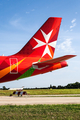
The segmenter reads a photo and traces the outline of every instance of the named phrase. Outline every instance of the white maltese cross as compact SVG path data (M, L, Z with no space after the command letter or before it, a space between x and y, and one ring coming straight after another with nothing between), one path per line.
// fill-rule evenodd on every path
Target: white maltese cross
M41 32L45 40L45 42L42 41L38 39L34 38L34 40L38 43L33 49L43 46L45 46L44 53L43 51L42 57L47 53L52 59L53 56L51 54L49 47L50 46L54 48L55 48L56 44L56 41L50 42L49 44L49 40L53 31L52 29L48 34L44 33L41 29Z

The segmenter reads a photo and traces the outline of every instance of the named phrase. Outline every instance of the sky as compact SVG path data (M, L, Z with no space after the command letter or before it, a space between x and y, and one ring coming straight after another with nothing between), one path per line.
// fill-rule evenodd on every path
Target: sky
M79 82L80 82L80 0L33 0L4 0L0 1L0 55L1 57L4 53L5 56L11 55L18 52L28 41L42 25L49 17L62 17L62 20L59 33L56 47L55 52L54 58L70 54L77 55L76 57L71 59L67 60L68 64L68 67L67 67L44 74L38 75L33 77L29 77L24 79L12 81L13 82L0 83L0 87L6 86L8 88L12 88L21 87L23 86L27 88L42 87L48 87L51 85L56 85L54 86L62 85L64 86L70 83Z

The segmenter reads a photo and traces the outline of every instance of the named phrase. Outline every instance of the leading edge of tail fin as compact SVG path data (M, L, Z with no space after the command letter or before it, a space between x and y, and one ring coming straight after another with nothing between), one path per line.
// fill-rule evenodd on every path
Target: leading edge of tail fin
M61 22L61 19L63 18L54 17L50 17L41 27L28 42L17 54L18 55L25 55L31 57L36 57L43 58L52 59L54 54L56 43L57 39L60 26Z

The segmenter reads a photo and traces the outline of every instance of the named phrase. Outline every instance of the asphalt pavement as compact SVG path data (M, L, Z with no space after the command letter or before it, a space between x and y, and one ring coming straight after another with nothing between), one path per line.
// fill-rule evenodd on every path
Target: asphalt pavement
M0 96L0 105L25 105L30 104L28 105L32 105L36 104L34 105L39 104L51 104L49 105L54 104L80 104L80 97L60 97L62 96L57 97L56 95L56 97L48 96L50 97L46 96L48 97L42 96L37 96L39 97L35 96L34 97L32 96L25 96L21 97L13 96L9 97L11 96Z

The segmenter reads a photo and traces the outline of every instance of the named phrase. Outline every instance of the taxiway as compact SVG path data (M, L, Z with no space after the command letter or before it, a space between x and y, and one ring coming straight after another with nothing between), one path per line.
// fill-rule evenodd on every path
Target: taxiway
M56 97L48 96L50 97L46 96L48 97L41 96L43 97L37 96L39 97L33 97L29 96L23 97L25 96L21 97L13 96L12 97L6 96L0 96L0 105L25 105L30 104L28 105L32 105L36 104L34 105L39 104L80 104L80 97Z

